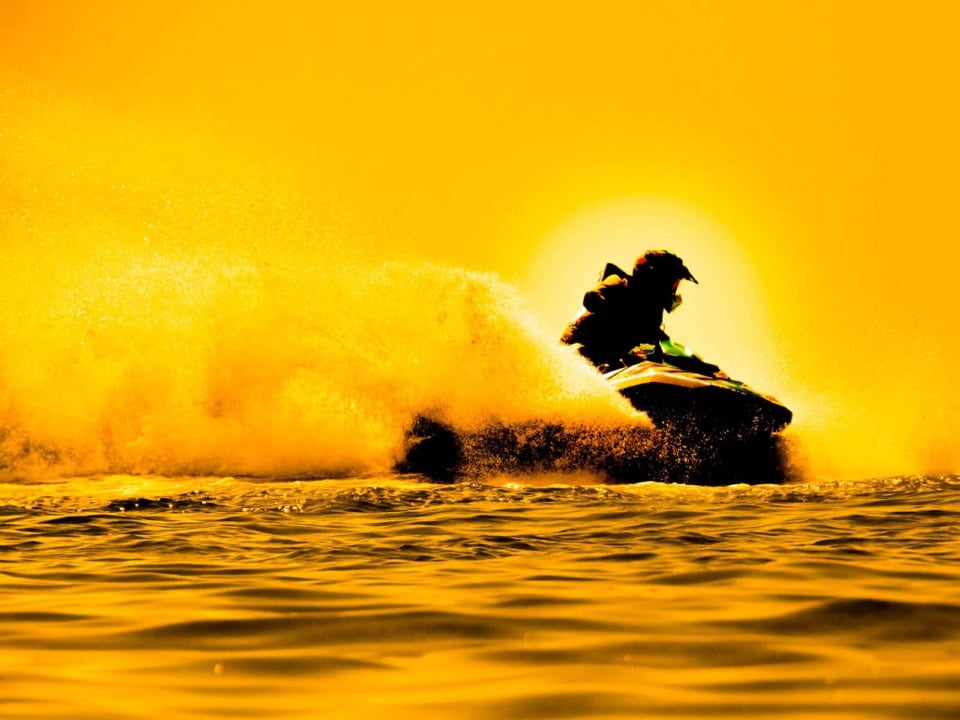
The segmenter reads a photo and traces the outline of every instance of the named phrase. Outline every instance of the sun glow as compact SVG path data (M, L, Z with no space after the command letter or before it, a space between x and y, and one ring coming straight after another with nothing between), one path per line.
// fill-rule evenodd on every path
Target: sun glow
M578 310L583 293L595 284L605 263L614 262L629 272L636 257L647 249L668 249L681 256L701 284L681 283L680 291L685 303L673 313L665 315L666 332L682 343L693 338L705 357L722 363L726 357L731 363L743 355L738 349L745 344L758 349L773 345L766 316L765 288L738 238L738 232L690 204L665 197L638 196L618 198L592 205L569 216L542 239L526 267L522 282L543 313L545 323L560 333L566 320ZM765 359L762 350L741 367L755 377ZM742 322L743 317L750 317L750 324Z

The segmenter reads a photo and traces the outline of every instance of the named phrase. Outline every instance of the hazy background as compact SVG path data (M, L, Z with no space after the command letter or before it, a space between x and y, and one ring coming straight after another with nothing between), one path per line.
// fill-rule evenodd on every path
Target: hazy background
M142 288L164 266L161 299L172 297L170 325L185 302L169 279L244 286L237 276L253 267L348 267L356 277L389 261L424 269L423 262L498 275L518 291L507 299L530 312L544 337L556 337L607 260L627 265L647 247L667 247L681 254L702 284L685 288L685 305L667 321L670 335L791 406L814 474L835 477L948 471L960 468L955 380L959 344L954 275L960 256L955 190L960 155L957 39L960 5L917 1L896 10L870 2L708 2L490 3L469 10L440 3L295 3L67 2L0 0L0 226L7 273L4 323L39 303L47 320L22 321L33 329L73 311L66 291L49 300L47 288L72 288L89 304L103 283L85 287L72 269L141 265L132 284ZM366 286L369 307L390 306L389 293L436 293L421 277L406 287L396 267ZM28 353L4 371L23 380L37 359ZM8 328L5 353L32 341ZM6 411L24 413L24 401L6 390ZM405 318L405 342L417 344L416 324ZM283 311L273 308L262 317L272 325ZM293 302L298 290L285 284L282 297Z

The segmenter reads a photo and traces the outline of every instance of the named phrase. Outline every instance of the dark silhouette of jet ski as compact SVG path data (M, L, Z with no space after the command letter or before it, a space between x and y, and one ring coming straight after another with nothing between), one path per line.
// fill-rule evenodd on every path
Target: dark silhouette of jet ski
M395 468L401 472L417 473L439 482L504 474L594 472L606 481L617 483L652 481L712 485L743 483L783 483L793 475L784 438L780 434L792 421L792 412L777 400L727 376L720 368L702 360L678 343L663 339L658 346L640 346L623 359L623 366L607 371L603 378L638 410L636 420L616 427L535 421L509 424L494 423L479 430L462 431L445 422L441 416L426 413L417 417L407 432L403 455Z
M783 430L792 420L792 412L775 398L761 393L742 382L732 379L717 366L707 363L679 343L664 338L657 346L643 346L633 350L622 366L607 372L604 376L611 386L625 396L638 411L645 412L658 428L682 428L706 434L735 432L740 435L769 435Z

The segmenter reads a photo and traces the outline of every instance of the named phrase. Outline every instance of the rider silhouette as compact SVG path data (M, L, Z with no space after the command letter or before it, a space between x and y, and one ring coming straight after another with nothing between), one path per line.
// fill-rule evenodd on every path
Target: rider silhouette
M630 351L638 346L650 345L656 354L659 349L659 341L669 339L663 329L663 312L673 312L683 301L676 291L682 279L698 282L677 256L665 250L647 251L637 259L632 274L628 274L612 263L608 263L601 276L601 282L585 294L583 301L584 310L569 324L561 338L562 343L579 346L578 352L603 372L628 364Z

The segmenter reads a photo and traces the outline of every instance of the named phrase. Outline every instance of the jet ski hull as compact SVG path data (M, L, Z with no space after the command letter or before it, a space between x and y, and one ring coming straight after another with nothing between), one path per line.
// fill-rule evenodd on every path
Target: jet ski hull
M738 434L768 435L782 430L792 421L792 412L773 397L759 393L743 383L724 377L711 376L661 363L643 362L608 373L605 377L612 387L625 396L638 411L645 412L658 427L673 427L698 428L705 433L732 431Z
M792 475L784 438L779 434L792 420L792 412L776 399L760 393L689 354L679 344L665 343L662 350L667 362L641 361L605 374L605 379L639 411L635 420L615 427L532 421L512 424L493 424L480 429L462 430L453 427L437 417L419 416L407 433L403 456L396 470L424 475L436 482L503 474L593 472L609 482L661 481L708 485L743 483L782 483Z

